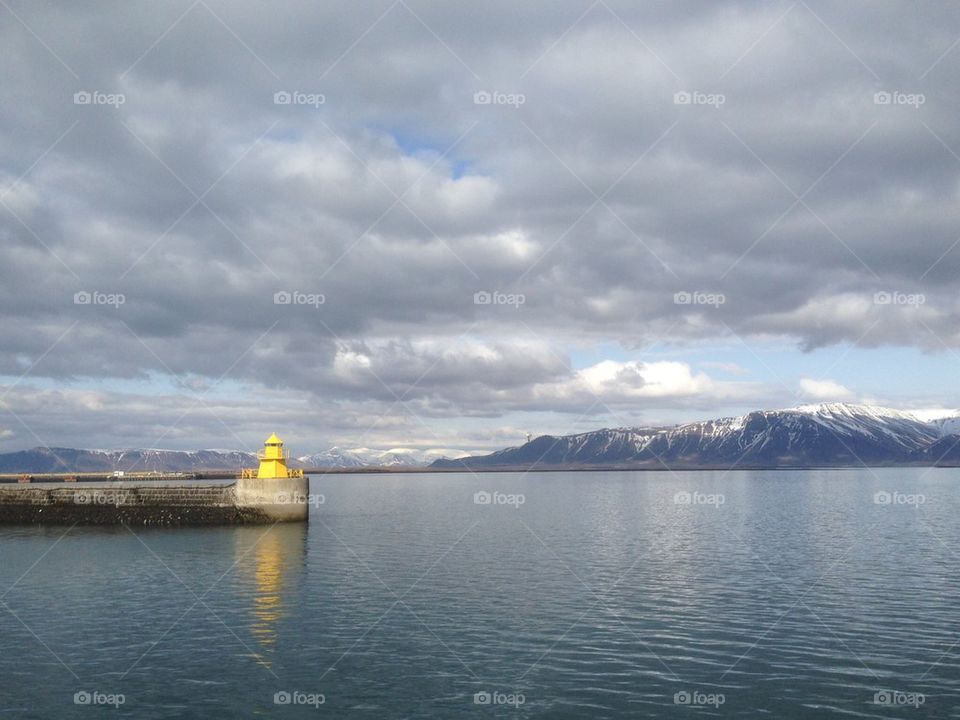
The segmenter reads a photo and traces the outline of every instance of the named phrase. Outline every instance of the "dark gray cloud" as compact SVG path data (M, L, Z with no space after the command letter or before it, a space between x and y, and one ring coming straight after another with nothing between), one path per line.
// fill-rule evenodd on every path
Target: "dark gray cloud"
M960 129L957 125L960 8L933 2L599 2L440 4L411 0L366 5L203 1L194 3L11 3L1 10L0 125L0 373L56 382L104 387L116 417L136 417L140 395L108 388L120 380L154 385L168 374L186 394L223 376L249 391L279 387L290 410L304 397L324 438L343 438L377 418L378 437L405 432L427 443L417 418L496 417L517 425L516 413L588 413L596 398L631 414L780 400L784 392L761 382L725 383L688 367L671 369L670 392L636 395L663 366L622 366L599 384L588 382L566 356L571 343L617 343L637 349L664 338L684 346L726 337L771 338L805 350L842 343L941 350L958 344ZM49 442L93 432L82 405L69 401L75 415L23 417ZM122 293L123 305L74 304L75 292ZM218 420L199 418L176 443L218 434ZM676 303L680 292L724 295L722 306ZM522 295L523 304L475 304L479 291ZM107 436L140 444L151 431L104 426ZM274 304L281 291L323 297L323 303ZM923 295L923 303L876 302L877 293ZM462 438L500 437L466 422ZM275 104L277 92L302 93L289 104ZM159 409L148 422L162 428L171 418ZM239 433L264 425L257 410ZM490 104L476 104L477 92L495 93ZM76 105L75 92L103 93Z

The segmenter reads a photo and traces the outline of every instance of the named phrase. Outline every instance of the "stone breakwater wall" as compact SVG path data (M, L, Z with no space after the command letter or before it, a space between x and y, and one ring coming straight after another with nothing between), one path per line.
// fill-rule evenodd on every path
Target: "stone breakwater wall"
M287 478L266 480L241 479L230 485L191 485L125 484L88 486L69 484L28 484L0 486L0 524L64 524L154 526L259 524L286 521L305 521L307 517L308 478Z

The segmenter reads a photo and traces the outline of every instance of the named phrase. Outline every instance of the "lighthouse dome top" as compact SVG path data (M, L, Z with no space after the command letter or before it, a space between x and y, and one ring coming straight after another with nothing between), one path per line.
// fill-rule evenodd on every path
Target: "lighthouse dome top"
M277 433L272 433L269 438L265 441L265 445L282 445L283 441L275 434Z

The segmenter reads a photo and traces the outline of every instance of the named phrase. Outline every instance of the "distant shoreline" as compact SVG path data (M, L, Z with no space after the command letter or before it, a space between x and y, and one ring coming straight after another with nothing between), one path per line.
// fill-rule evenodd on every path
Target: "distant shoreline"
M758 471L787 470L791 471L902 468L938 468L942 469L960 467L960 464L898 463L865 465L854 464L844 465L774 466L728 465L706 466L656 466L652 465L630 466L519 466L440 468L352 468L321 470L303 470L307 474L313 475L332 474L387 474L462 473L527 472L552 473L557 472L666 472L715 471L737 471L741 470Z
M825 465L753 466L749 465L685 466L644 465L638 466L549 466L455 467L432 468L428 467L304 468L304 473L312 476L331 475L385 474L516 473L597 472L681 472L704 471L789 471L871 469L894 468L929 468L946 469L960 467L959 464L894 463L873 465ZM186 480L214 480L237 479L239 471L217 469L190 472L125 472L123 476L116 476L112 473L97 472L19 473L0 473L0 483L18 483L23 476L28 477L32 483L51 482L124 482L139 481L182 482Z

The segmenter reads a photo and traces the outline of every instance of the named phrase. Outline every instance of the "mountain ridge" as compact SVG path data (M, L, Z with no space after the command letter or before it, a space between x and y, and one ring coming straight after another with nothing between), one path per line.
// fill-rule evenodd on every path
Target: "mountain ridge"
M951 436L957 424L949 418L926 422L910 412L876 406L847 403L823 403L779 410L758 410L746 414L668 426L603 429L563 436L542 435L522 445L479 456L433 462L430 467L438 469L462 468L466 469L598 466L699 468L704 467L814 467L912 464L938 462L945 456L936 454L935 444ZM943 451L960 458L960 452L944 441Z
M914 464L960 464L960 415L924 420L908 411L854 403L824 403L777 410L758 410L745 414L672 425L606 428L564 436L542 435L520 445L485 454L456 459L442 458L431 461L429 454L406 448L379 450L334 447L322 452L292 457L290 466L334 470L429 468L434 470L529 468L720 468L730 467L775 468ZM258 465L255 453L225 449L212 449L181 451L149 448L115 450L39 447L0 454L0 473L112 472L121 471L195 472L205 470L237 470Z
M255 453L224 449L188 450L184 451L149 448L125 449L83 449L44 446L0 454L0 473L93 473L132 472L195 472L205 470L236 470L258 467L259 461ZM394 451L371 451L363 453L335 448L323 452L291 458L289 466L299 468L343 469L425 467L428 461L419 453Z

